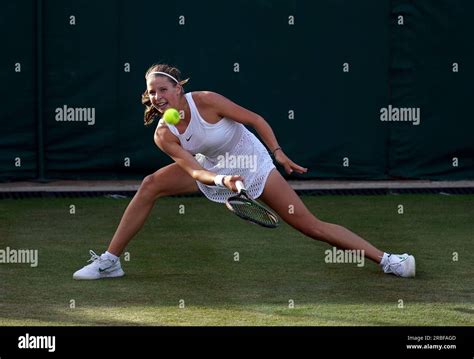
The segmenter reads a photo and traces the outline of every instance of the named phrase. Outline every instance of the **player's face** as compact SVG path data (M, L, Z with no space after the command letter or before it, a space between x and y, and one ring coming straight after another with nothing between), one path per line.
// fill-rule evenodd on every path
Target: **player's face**
M176 84L172 80L165 76L150 76L147 82L147 89L150 101L155 108L162 114L167 108L177 108L179 103L179 96L181 92L181 86Z

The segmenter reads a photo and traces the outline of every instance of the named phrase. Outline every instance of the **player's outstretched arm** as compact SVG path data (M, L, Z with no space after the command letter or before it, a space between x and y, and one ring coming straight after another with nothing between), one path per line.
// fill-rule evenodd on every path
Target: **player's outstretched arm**
M211 106L215 109L218 115L255 128L261 139L270 150L278 163L282 165L287 173L289 174L294 171L298 173L303 173L307 172L307 169L295 163L287 157L279 145L275 135L271 127L263 117L233 102L222 95L212 92L206 92L202 97L203 101L206 105Z
M156 144L161 150L167 154L194 179L204 184L213 186L215 183L216 174L203 168L191 153L182 148L177 138L165 126L159 126L155 132L154 139ZM244 181L242 176L228 174L230 175L224 177L223 182L225 186L233 191L237 191L236 181Z

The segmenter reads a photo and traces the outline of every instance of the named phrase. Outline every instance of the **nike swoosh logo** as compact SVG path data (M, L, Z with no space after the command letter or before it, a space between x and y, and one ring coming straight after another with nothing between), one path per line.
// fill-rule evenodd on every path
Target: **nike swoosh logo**
M189 141L191 139L192 135L188 138L186 138L186 141Z
M110 267L103 269L99 267L99 272L103 272L110 268Z

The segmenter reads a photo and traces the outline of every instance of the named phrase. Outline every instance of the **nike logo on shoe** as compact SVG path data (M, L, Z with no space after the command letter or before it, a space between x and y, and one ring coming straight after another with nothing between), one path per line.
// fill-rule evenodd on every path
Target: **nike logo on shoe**
M74 272L73 277L74 280L93 280L105 278L112 278L121 277L125 275L125 274L121 267L119 259L114 261L109 259L100 258L103 256L99 256L90 250L91 258L88 262L93 262Z

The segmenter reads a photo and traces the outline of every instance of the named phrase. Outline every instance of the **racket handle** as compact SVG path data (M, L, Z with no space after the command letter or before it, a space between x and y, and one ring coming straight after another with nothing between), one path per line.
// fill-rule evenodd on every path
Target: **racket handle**
M235 184L239 194L240 192L241 194L242 189L243 190L245 191L246 189L242 181L238 180L240 181L236 181Z

